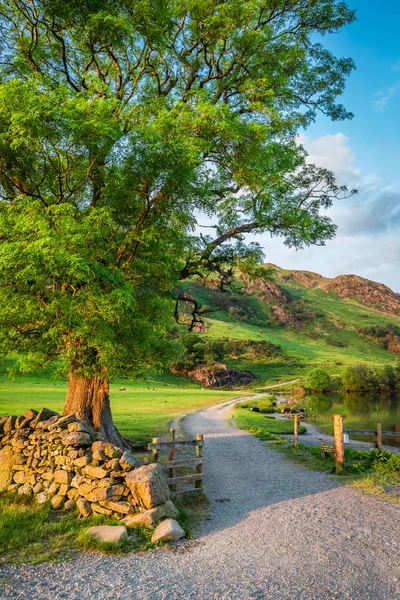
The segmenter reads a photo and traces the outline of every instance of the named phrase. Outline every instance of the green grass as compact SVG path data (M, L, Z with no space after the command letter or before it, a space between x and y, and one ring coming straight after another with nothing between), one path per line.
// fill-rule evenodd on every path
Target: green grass
M400 497L392 491L395 489L400 490L400 473L395 473L385 472L381 473L376 470L371 462L371 456L375 455L377 451L361 451L348 448L345 450L346 464L345 472L339 476L334 476L343 484L350 485L366 494L376 497L394 504L400 504ZM272 441L269 442L271 447L284 453L287 458L293 462L300 464L314 470L334 474L334 459L332 455L327 458L321 457L318 447L309 448L300 442L297 450L295 450L291 442L279 443Z
M290 419L275 419L273 416L255 412L251 412L248 408L243 408L239 405L234 408L232 415L235 425L239 428L250 432L262 439L271 439L275 436L287 434L293 434L293 421ZM300 425L299 430L299 434L302 434L306 432L306 428Z
M39 563L45 561L62 560L70 557L73 552L84 549L97 550L108 553L119 553L133 551L142 551L158 545L151 543L152 530L142 527L133 529L136 535L134 540L125 540L119 544L104 544L100 543L87 534L88 528L94 525L109 524L117 524L117 521L108 517L98 516L82 520L78 519L75 513L60 513L52 511L50 503L39 506L31 499L25 497L8 494L2 494L0 498L0 562L24 562Z
M199 386L190 383L183 379L170 376L153 376L146 381L139 381L135 383L123 382L126 392L119 391L122 382L111 384L110 393L114 421L122 434L138 444L143 443L166 432L170 421L176 417L240 396L242 392L234 391L221 391L209 389L202 390ZM64 380L49 379L49 374L19 377L13 382L3 373L0 377L0 415L23 414L27 408L39 409L45 407L62 412L67 386Z
M46 561L66 560L78 551L97 551L108 554L122 554L143 551L160 546L161 543L151 543L152 530L142 526L128 529L129 534L135 534L117 544L103 543L98 541L87 533L88 529L95 525L116 525L120 522L112 518L99 515L85 519L79 520L75 512L64 513L52 511L50 503L38 506L34 500L26 497L9 494L0 494L0 563L10 562L39 563ZM204 516L208 507L208 499L199 497L194 504L192 499L180 501L177 505L179 512L177 519L185 531L189 539L193 537L193 530Z

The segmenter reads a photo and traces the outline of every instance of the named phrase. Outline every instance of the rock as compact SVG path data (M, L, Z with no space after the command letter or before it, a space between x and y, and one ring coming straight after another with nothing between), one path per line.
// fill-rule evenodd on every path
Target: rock
M4 417L0 417L0 434L3 433L4 429L5 422L6 422L8 418L7 416L2 416Z
M18 464L19 457L14 454L11 446L4 446L0 451L0 492L7 490L8 486L12 484L13 476L14 472L13 465Z
M69 485L67 484L61 484L59 489L58 491L58 495L62 495L63 496L67 495L67 494L69 490Z
M132 527L140 525L144 525L151 528L155 526L159 521L165 518L176 518L179 514L177 509L170 499L166 503L138 514L124 518L124 522L127 526Z
M97 488L93 489L90 493L85 494L85 498L91 502L97 502L109 500L113 500L117 501L121 499L123 495L124 489L124 485L116 485L103 488Z
M68 431L71 432L84 432L89 434L93 434L94 431L92 427L89 425L80 421L75 421L69 424L68 425Z
M77 417L73 414L71 415L67 415L60 418L56 426L62 429L68 429L68 427L71 423L78 422L78 421Z
M71 488L67 493L68 498L72 500L75 500L79 495L78 490L74 488Z
M18 417L16 416L9 416L5 422L3 427L4 433L7 433L11 431L11 430L15 428L15 424Z
M42 504L46 502L48 499L49 498L47 493L45 492L41 492L36 495L36 500L38 504Z
M125 481L130 490L135 503L140 506L149 509L165 503L170 497L170 491L168 486L167 479L162 466L158 464L150 464L152 465L143 466L130 472L126 477Z
M73 510L75 510L76 506L76 502L72 499L70 499L66 501L64 505L64 510L68 511Z
M33 420L32 419L31 426L32 428L36 428L39 423L47 420L54 416L60 417L59 413L56 412L49 409L43 408L36 416ZM27 413L25 413L25 418L27 415Z
M27 419L33 420L39 413L36 410L32 409L27 409L24 414L23 416Z
M99 542L114 543L118 543L123 540L128 538L128 534L127 530L125 526L114 526L104 525L102 526L95 526L88 529L87 533L92 536L96 538Z
M86 455L82 457L79 457L73 460L73 463L76 467L81 468L82 468L88 465L92 462L92 455L90 454L91 455Z
M83 469L83 473L88 476L92 478L100 479L104 478L108 476L110 471L101 467L89 466L88 466Z
M91 503L91 507L94 513L103 514L107 516L111 516L113 511L112 510L95 503Z
M92 450L93 458L94 460L103 461L107 461L107 457L103 450L104 442L100 441L97 441L92 444Z
M83 447L92 445L92 436L87 433L81 432L70 432L64 431L61 438L62 444L66 446L78 446Z
M14 482L18 484L22 484L26 483L27 476L26 471L16 471L14 475Z
M224 364L216 364L212 366L206 365L199 365L187 373L188 377L200 384L207 387L239 386L248 384L257 379L251 372L241 371L232 368Z
M51 495L56 495L61 485L53 481L48 489L48 493Z
M109 443L104 443L103 447L103 451L106 455L107 457L112 458L120 458L123 454L123 453L120 449L113 445Z
M156 528L151 539L152 542L165 541L171 541L175 542L184 537L185 537L185 532L176 520L172 519L166 519Z
M107 500L105 501L100 501L99 504L104 507L110 509L115 512L127 515L136 513L133 506L127 502L123 502L111 501Z
M126 451L119 459L119 463L122 469L126 470L130 470L139 467L139 461L130 451Z
M22 495L26 495L30 496L33 494L33 490L32 486L28 483L25 483L25 484L18 488L18 494Z
M80 514L84 517L88 517L92 514L92 510L91 505L86 499L82 498L78 498L76 502L76 504Z
M73 478L73 474L65 470L59 470L54 472L54 480L56 483L63 484L70 484Z
M66 499L65 496L57 495L51 499L51 504L53 509L56 510L61 510L63 507L64 503Z

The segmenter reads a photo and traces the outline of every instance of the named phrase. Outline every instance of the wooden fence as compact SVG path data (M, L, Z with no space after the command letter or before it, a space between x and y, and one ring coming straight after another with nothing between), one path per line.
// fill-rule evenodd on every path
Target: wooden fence
M334 443L332 447L322 444L321 450L325 455L329 452L334 453L335 463L335 471L338 475L343 472L345 467L344 446L344 435L355 435L376 436L376 446L378 450L382 449L382 437L387 437L391 436L400 438L400 432L387 431L383 431L380 422L376 426L376 430L368 430L348 429L343 427L343 415L333 415L334 427ZM298 422L297 415L294 415L294 448L297 449L298 445Z
M400 438L400 432L387 431L383 431L380 422L376 426L376 430L368 430L348 429L344 429L345 434L361 435L370 436L376 436L376 445L377 449L382 449L382 437L389 437L391 436Z
M175 440L175 429L170 429L170 441L165 442L161 442L159 438L153 438L152 443L148 443L148 449L153 451L153 459L156 464L159 460L159 455L160 451L165 450L169 451L168 461L160 461L160 464L164 467L168 474L168 483L172 492L181 494L194 493L203 493L203 457L202 453L204 442L203 434L197 434L195 440ZM181 448L187 448L194 447L196 452L196 458L175 459L175 450ZM180 475L176 475L176 469L182 467L195 467L195 473ZM180 490L180 486L184 484L194 484L194 490Z

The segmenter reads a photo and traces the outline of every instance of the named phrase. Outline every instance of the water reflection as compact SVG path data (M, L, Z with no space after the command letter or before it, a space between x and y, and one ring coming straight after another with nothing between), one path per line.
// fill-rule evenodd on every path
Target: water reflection
M345 417L344 424L345 428L376 430L376 423L381 423L383 431L400 431L400 393L341 393L313 394L306 398L309 411L318 416L318 422L325 431L332 429L330 418L333 414L341 414ZM400 446L400 438L384 438L384 444ZM361 437L357 439L367 439Z

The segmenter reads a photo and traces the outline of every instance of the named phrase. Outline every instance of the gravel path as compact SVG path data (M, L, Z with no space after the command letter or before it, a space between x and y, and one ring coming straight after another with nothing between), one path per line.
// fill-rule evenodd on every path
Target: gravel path
M151 600L314 600L389 600L400 599L400 507L387 504L361 494L349 487L339 485L328 476L288 462L280 453L266 447L262 441L227 424L226 420L232 402L189 415L182 424L190 434L201 432L206 434L204 454L205 458L206 488L211 502L210 518L204 523L196 541L170 550L160 549L150 553L119 558L86 553L66 564L23 565L3 568L5 584L0 594L0 600L22 599L37 600Z

